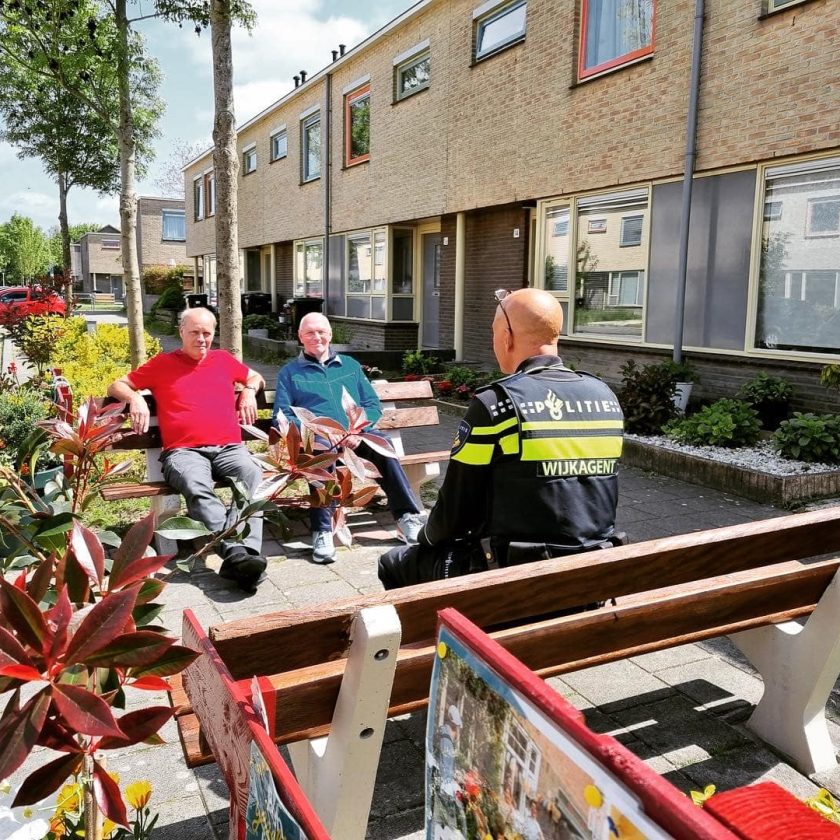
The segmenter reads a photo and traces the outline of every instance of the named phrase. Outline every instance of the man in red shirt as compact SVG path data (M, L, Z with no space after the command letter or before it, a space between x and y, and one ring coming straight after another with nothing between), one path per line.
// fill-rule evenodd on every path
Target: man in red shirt
M179 329L182 345L180 349L158 355L108 386L108 395L128 404L132 428L137 433L145 433L149 427L149 407L140 392L148 389L155 398L163 449L160 459L165 480L185 497L189 515L216 533L230 527L261 481L262 471L242 442L239 423L252 424L256 418L256 391L265 384L261 375L240 362L227 351L211 349L217 320L207 308L187 309L181 316ZM243 590L253 592L264 576L267 560L260 554L262 539L262 517L256 516L247 519L248 533L239 541L222 540L220 550L223 560L219 575L237 582ZM216 481L227 481L234 487L234 502L227 511L214 492ZM238 483L248 491L244 499L237 488ZM237 396L234 385L243 385Z

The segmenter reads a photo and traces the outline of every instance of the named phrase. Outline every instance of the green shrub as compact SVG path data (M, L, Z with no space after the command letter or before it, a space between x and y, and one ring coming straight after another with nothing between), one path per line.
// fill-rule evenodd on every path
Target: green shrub
M793 388L787 380L760 372L751 380L743 384L736 393L736 397L744 400L754 407L764 428L771 429L776 429L783 420L788 416L789 404L793 394Z
M56 346L53 363L62 370L63 376L70 382L75 406L89 396L103 397L108 385L131 370L128 331L125 326L100 322L93 333L87 333L84 318L72 318L67 320L67 330ZM146 333L145 338L148 359L160 352L161 346L157 339Z
M840 463L840 417L832 414L817 415L812 413L796 412L792 418L781 423L774 435L774 444L781 457L809 462L817 462L833 464Z
M702 409L690 417L670 422L664 430L667 435L676 441L687 444L727 447L731 448L752 445L758 439L760 428L757 414L750 404L725 397Z
M682 361L678 362L671 360L665 361L659 364L672 378L676 382L682 382L695 383L700 381L700 377L695 367L684 358Z
M638 434L658 434L666 423L678 414L673 399L675 392L675 382L670 372L660 364L650 365L640 368L633 360L629 360L621 369L622 375L622 386L619 399L625 418L625 428L628 432Z
M452 385L456 389L461 386L465 386L469 389L474 389L477 385L479 381L479 374L471 368L464 366L453 366L446 369L445 373L447 379Z
M419 350L405 352L402 359L402 370L404 374L419 375L427 375L441 371L442 364L441 361L437 356L425 354Z
M186 303L180 281L175 281L165 287L160 296L151 307L151 312L153 313L160 309L180 311L186 307Z
M348 345L352 343L353 333L349 325L343 322L333 322L331 324L332 336L331 343Z
M253 329L265 329L270 330L277 325L277 321L269 316L261 314L252 314L244 317L242 321L242 328L244 332Z
M51 404L45 393L38 389L24 387L11 391L0 392L0 462L13 466L19 465L27 448L25 444L35 430L35 423L51 416ZM58 459L50 453L44 453L38 459L38 467L45 467L59 463Z
M148 295L161 295L169 285L176 285L181 288L185 272L192 271L188 265L181 264L173 267L162 265L151 265L143 269L142 278L143 287Z

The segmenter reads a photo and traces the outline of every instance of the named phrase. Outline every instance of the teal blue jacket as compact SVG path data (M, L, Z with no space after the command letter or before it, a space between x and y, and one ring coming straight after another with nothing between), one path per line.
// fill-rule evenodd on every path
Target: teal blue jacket
M364 409L371 425L377 423L382 414L380 403L376 394L358 362L350 357L333 353L323 364L301 352L297 358L287 363L279 372L276 385L276 392L272 415L274 426L279 412L283 413L290 422L301 425L292 410L292 406L308 409L317 416L328 417L346 426L348 421L341 402L343 389L347 390L353 400Z

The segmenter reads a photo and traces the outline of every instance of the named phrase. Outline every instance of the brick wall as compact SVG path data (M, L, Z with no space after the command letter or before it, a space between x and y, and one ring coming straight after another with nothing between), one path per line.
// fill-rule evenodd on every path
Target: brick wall
M184 199L147 198L143 196L138 202L137 234L140 269L153 265L160 265L168 267L170 259L175 260L176 264L187 264L186 242L166 241L162 239L163 228L162 211L168 209L184 211Z
M291 242L284 242L276 246L275 263L275 279L278 297L279 301L284 301L289 298L293 297L293 246Z
M414 323L395 323L369 322L336 318L331 318L331 322L345 324L352 334L352 347L363 350L386 351L402 351L406 348L415 348L417 344L418 325Z

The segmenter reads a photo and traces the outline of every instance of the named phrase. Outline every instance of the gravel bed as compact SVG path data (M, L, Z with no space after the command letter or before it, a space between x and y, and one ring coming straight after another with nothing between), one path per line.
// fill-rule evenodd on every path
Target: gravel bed
M837 471L838 466L820 463L811 463L781 458L776 452L770 440L763 440L751 447L744 447L731 449L711 446L696 446L680 444L665 436L646 436L626 434L627 438L718 462L726 463L779 476L808 474Z

